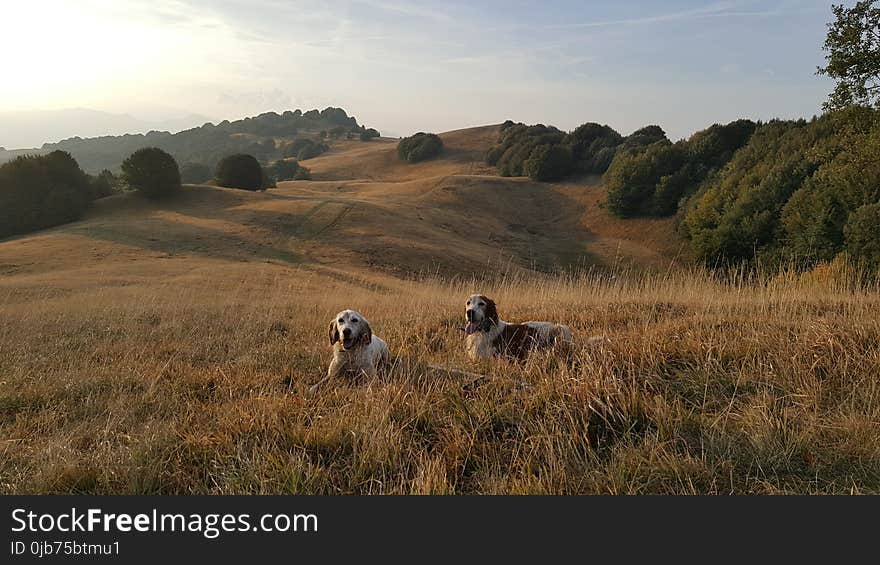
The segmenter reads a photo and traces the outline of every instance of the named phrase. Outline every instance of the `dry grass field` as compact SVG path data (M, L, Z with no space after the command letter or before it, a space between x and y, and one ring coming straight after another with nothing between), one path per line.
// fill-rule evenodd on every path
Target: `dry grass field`
M838 273L723 279L689 266L670 221L615 222L598 207L602 188L593 182L545 185L493 176L479 161L498 130L490 127L445 134L446 156L417 166L397 162L393 140L341 143L328 154L310 161L315 180L286 183L265 193L192 186L173 202L149 204L130 196L107 198L84 221L0 242L0 493L239 493L356 494L401 493L880 493L880 294L876 284L851 285ZM536 354L525 363L472 364L464 355L462 302L474 291L495 297L506 320L548 319L569 324L580 343L567 358ZM326 324L344 307L360 310L392 348L396 363L375 381L339 382L310 396L308 387L323 376L330 357ZM439 368L477 373L479 379Z

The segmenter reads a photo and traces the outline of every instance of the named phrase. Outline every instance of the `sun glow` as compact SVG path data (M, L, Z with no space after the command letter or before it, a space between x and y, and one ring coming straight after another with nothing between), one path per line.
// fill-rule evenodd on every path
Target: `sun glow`
M11 2L3 4L2 17L8 24L0 35L0 50L6 78L15 82L0 90L0 111L20 109L73 106L149 92L152 86L186 74L202 50L196 48L200 38L185 26L163 25L160 12L155 11L132 15L130 5L125 13L117 3L102 1L68 2L61 0L50 0L43 2Z

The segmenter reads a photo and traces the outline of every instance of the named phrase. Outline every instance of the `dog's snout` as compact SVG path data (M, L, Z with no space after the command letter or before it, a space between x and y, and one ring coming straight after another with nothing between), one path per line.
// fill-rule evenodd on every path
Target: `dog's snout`
M342 334L343 332L343 336L348 337L351 335L351 329L347 328L344 328Z

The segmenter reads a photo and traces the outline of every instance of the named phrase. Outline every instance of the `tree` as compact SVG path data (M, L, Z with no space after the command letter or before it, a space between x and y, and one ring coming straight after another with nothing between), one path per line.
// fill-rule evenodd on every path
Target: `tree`
M862 206L851 214L845 227L846 245L850 255L860 261L867 267L875 271L880 268L880 203L875 203Z
M218 164L215 177L219 186L233 188L237 188L254 191L266 188L266 180L261 165L252 155L244 154L235 154L223 158Z
M269 177L274 181L301 180L307 180L311 179L309 170L302 166L296 160L279 160L272 164L267 171Z
M313 143L303 147L297 152L296 157L298 161L302 161L316 157L320 155L326 151L326 145L322 144L317 144Z
M875 6L876 0L865 0L857 2L851 9L841 4L832 6L832 11L837 20L829 24L825 45L827 66L818 68L818 73L828 76L838 82L825 105L827 109L840 108L854 104L874 106L880 102L880 8Z
M342 126L337 126L332 128L327 132L330 137L338 139L344 135L349 132L349 128Z
M120 192L119 179L110 171L104 168L98 175L94 176L89 175L89 180L93 199L98 199L110 196L116 193Z
M505 123L502 128L498 143L487 152L486 159L487 164L496 166L500 176L522 176L527 174L524 169L526 161L531 158L538 147L556 145L562 143L568 136L563 132L554 127L541 124L528 126L522 123L512 124ZM537 164L533 162L533 167Z
M121 168L125 179L128 185L149 198L161 198L176 193L181 187L181 177L177 163L171 155L161 149L154 147L150 147L137 150L124 161Z
M638 130L629 135L624 141L624 147L641 147L646 146L663 141L669 141L663 129L657 125L649 125Z
M55 151L46 155L19 157L0 166L0 237L28 232L77 220L88 207L94 196L91 181L68 152Z
M213 173L210 167L201 163L196 163L190 162L184 164L181 168L181 182L188 184L201 184L210 181L213 177Z
M297 171L293 177L293 180L311 180L311 175L309 169L300 165Z
M435 134L431 133L418 132L412 136L402 139L398 145L398 154L400 159L410 163L414 163L428 159L440 154L443 149L443 143L440 137Z
M361 141L368 141L372 139L380 136L379 132L373 128L369 128L364 130L365 131L360 132L359 137Z
M688 160L684 142L673 144L668 142L653 143L645 148L630 148L619 151L603 178L607 190L606 205L618 217L628 217L648 215L665 215L674 210L687 182L684 172L680 172Z
M523 173L533 180L544 182L560 180L570 173L572 168L572 150L566 145L543 145L536 148L531 155L523 164Z

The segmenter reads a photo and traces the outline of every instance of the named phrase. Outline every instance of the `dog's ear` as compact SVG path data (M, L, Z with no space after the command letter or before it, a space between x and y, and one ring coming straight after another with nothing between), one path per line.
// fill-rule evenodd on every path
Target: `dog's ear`
M365 346L370 344L372 340L372 332L370 324L366 320L362 320L363 324L360 337L360 342Z
M331 320L329 328L329 341L331 346L335 344L335 343L339 341L339 334L336 322L335 320Z
M497 325L499 318L495 302L491 299L484 296L483 297L486 303L486 308L485 315L486 319L491 320L493 324Z

